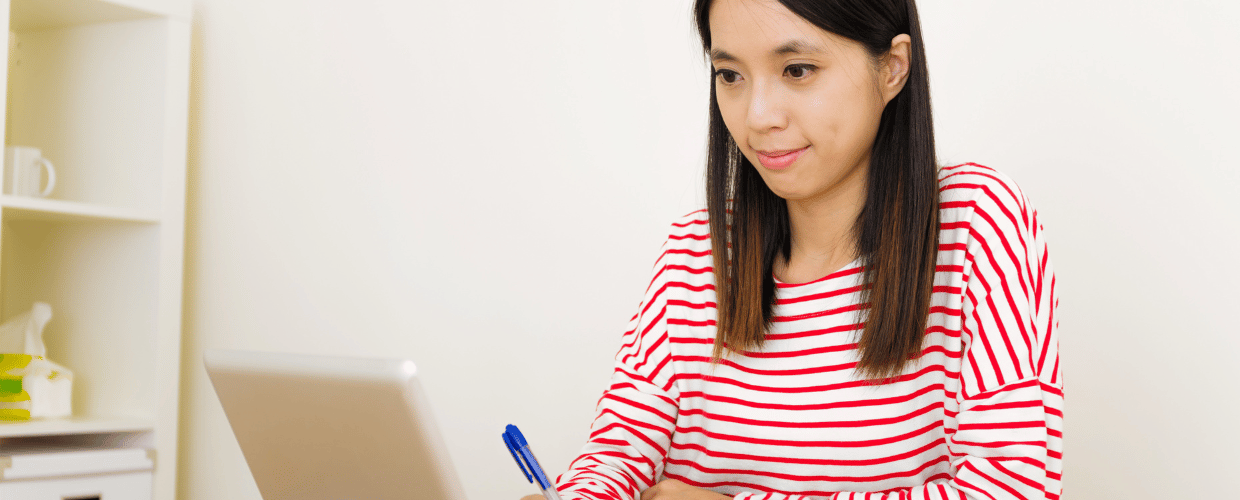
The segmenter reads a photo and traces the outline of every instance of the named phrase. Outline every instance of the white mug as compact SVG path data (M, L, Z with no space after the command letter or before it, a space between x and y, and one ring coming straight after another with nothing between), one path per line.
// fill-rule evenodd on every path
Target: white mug
M51 162L46 158L42 157L41 150L33 147L17 146L10 146L5 148L4 175L4 192L11 195L44 197L49 195L54 188L56 181L55 171ZM45 188L40 189L42 182L42 171L46 167L48 180Z

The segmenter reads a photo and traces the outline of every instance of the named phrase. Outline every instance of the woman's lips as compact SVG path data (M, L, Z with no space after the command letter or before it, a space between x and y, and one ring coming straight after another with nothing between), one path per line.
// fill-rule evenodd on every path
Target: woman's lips
M769 152L771 153L758 152L758 157L761 164L768 169L783 169L790 165L798 159L809 146L800 149L782 152Z

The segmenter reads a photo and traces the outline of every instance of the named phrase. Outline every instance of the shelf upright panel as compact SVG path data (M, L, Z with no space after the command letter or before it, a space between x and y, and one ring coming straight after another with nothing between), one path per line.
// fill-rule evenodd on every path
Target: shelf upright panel
M172 500L176 496L177 448L179 429L184 250L186 207L190 74L191 24L187 18L166 17L164 21L166 28L164 71L164 88L162 106L163 129L161 158L162 172L159 246L158 317L156 323L158 343L155 369L157 376L155 393L157 430L154 435L156 448L169 451L156 456L154 493L155 499ZM187 6L189 2L178 2Z
M9 83L12 67L15 63L16 38L14 33L10 30L6 30L6 49L4 53L3 77L0 81L0 85L4 86L5 93L4 112L0 119L0 134L6 147L10 144L9 122L11 118L12 101L11 96L11 87ZM11 26L11 3L6 0L0 0L0 24L7 27ZM0 284L0 322L4 320L3 311L4 295L6 291ZM5 219L4 208L0 207L0 226ZM0 229L0 249L3 249L3 231ZM0 264L0 283L3 283L3 266ZM3 176L3 160L0 158L0 176ZM0 263L3 258L2 250L0 250Z
M3 66L3 78L0 82L5 88L5 112L2 119L0 117L0 137L4 137L4 142L7 147L9 143L8 123L11 105L10 98L10 91L8 83L11 66L14 62L13 55L14 45L16 41L10 30L6 32L6 50L4 53L5 63ZM7 27L10 26L10 4L8 1L0 0L0 24Z

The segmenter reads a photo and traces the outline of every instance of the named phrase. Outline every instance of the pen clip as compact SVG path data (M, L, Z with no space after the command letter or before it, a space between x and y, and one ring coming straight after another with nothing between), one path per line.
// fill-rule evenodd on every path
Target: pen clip
M509 424L506 428L506 434L516 450L518 455L523 459L533 478L532 482L537 482L540 489L554 488L553 483L543 470L529 447L528 443L521 431L514 425Z
M507 447L523 473L527 476L527 480L532 483L534 482L533 476L527 470L522 460L517 451L517 448L512 437L506 431L502 436Z

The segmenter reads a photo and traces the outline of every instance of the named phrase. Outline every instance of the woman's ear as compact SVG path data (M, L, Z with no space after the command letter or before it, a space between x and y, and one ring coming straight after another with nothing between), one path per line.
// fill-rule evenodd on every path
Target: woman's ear
M911 37L907 34L900 34L892 39L891 47L886 56L884 57L880 74L882 79L880 85L885 103L890 102L903 88L908 79L910 68L911 44Z

